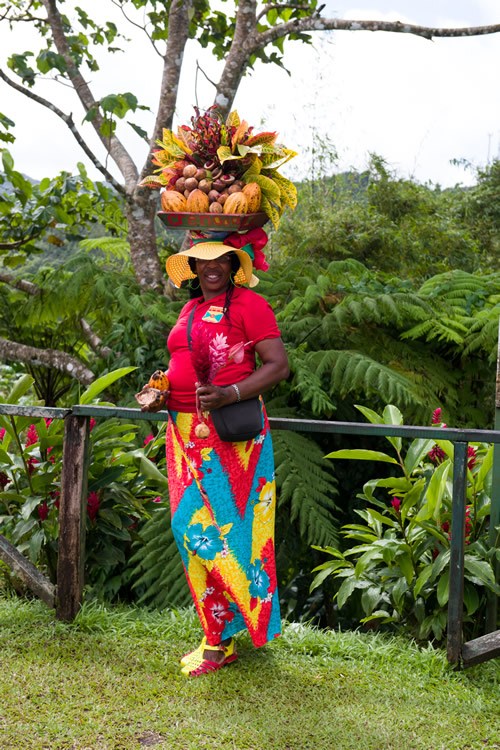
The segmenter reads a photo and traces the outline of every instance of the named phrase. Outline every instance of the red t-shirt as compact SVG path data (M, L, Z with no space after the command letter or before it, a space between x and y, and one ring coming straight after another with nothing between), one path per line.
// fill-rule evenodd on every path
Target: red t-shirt
M195 384L198 380L191 357L206 351L210 345L220 353L221 360L225 361L227 352L233 347L241 343L245 344L243 362L237 363L232 359L216 373L211 382L215 385L223 386L242 381L256 369L255 345L266 339L277 338L281 336L273 310L267 301L253 291L245 287L235 287L229 307L229 316L222 314L226 296L225 292L207 301L202 298L191 300L182 308L177 321L168 336L167 345L171 356L168 371L170 393L168 408L174 411L192 412L196 411L195 398ZM194 307L195 311L191 326L191 350L188 343L187 329L189 316Z

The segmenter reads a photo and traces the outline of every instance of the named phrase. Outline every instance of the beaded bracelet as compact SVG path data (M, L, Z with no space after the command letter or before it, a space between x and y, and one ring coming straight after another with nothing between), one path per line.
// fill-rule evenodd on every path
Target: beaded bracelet
M236 384L232 384L231 387L235 390L237 398L235 403L239 403L241 400L241 396L239 388Z

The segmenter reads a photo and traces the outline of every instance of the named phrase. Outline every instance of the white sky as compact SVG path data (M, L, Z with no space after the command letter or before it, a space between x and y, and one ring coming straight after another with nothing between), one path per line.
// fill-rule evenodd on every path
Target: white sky
M301 153L286 169L287 177L302 178L318 167L311 154L311 147L327 140L336 147L339 159L335 169L365 168L371 151L381 155L399 175L447 186L474 182L474 171L450 164L451 159L464 159L477 167L500 155L500 103L496 83L500 62L500 34L485 37L429 41L408 35L364 32L337 32L315 37L313 46L289 42L285 59L292 76L273 66L259 64L241 85L235 104L241 116L257 128L277 130L283 143ZM55 115L26 100L0 81L0 110L16 121L16 143L10 147L17 169L35 178L56 175L61 170L74 171L76 162L87 160L72 137ZM324 15L356 19L397 20L432 26L464 26L500 23L499 0L376 0L354 4L341 0L327 0ZM95 95L131 91L154 110L161 71L161 61L148 47L142 37L121 27L135 40L125 53L103 57L100 72L90 76ZM214 90L201 73L195 76L197 61L209 79L217 80L220 65L192 42L185 55L186 65L181 82L176 124L188 123L196 103L203 109L213 104ZM80 125L84 115L69 90L49 81L38 91L66 111L72 111L76 123ZM25 25L16 36L2 23L0 27L0 55L2 67L8 52L35 48ZM120 133L140 168L148 155L146 145L129 129ZM154 116L141 111L130 118L150 131ZM116 14L108 0L100 0L99 9L106 17ZM91 127L86 124L81 129L91 137ZM100 175L89 168L92 178Z

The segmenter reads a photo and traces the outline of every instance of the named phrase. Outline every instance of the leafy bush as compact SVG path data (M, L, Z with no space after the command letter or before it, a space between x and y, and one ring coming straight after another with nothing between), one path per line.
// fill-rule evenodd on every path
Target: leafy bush
M115 418L100 422L91 418L86 529L86 583L89 596L110 601L129 598L130 570L127 563L133 541L137 539L139 526L156 509L166 485L166 477L148 457L150 440L145 447L140 447L139 427ZM57 567L57 542L59 531L58 519L62 462L63 420L37 419L0 415L0 532L55 582ZM120 376L128 374L130 367L109 374L94 382L81 398L81 402L88 402ZM8 403L17 403L32 386L33 379L26 375L17 382L8 398Z
M386 437L392 453L368 450L340 450L328 454L327 458L376 461L400 468L396 475L367 481L358 497L367 506L355 511L363 522L344 525L342 533L347 543L352 540L355 544L342 550L335 547L317 548L332 558L315 568L316 575L311 588L316 589L331 575L339 585L335 594L337 605L341 610L348 602L358 608L360 622L402 628L420 640L430 639L440 643L445 633L449 593L452 486L454 448L444 431L443 440L416 439L404 448L402 438ZM488 529L492 476L493 446L474 443L468 447L465 574L464 595L464 624L468 637L475 636L483 618L488 590L500 595L500 587L495 582L493 562L500 557L500 549L488 545ZM365 407L356 407L374 424L403 424L402 413L390 404L381 415ZM440 423L440 409L433 414L433 423Z

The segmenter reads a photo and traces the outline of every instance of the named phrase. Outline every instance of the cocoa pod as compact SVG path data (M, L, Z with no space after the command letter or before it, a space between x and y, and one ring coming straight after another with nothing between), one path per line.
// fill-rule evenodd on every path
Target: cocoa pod
M194 189L189 195L186 202L188 212L202 213L209 211L209 200L208 195L199 189Z
M261 203L261 195L262 195L260 186L255 182L251 182L244 186L242 192L246 196L248 203L248 213L255 213L259 211Z
M244 214L248 212L248 201L246 195L242 192L237 192L229 195L224 204L224 214Z
M186 198L181 193L171 190L169 191L163 191L160 198L162 210L169 212L184 212L187 210L186 203Z

